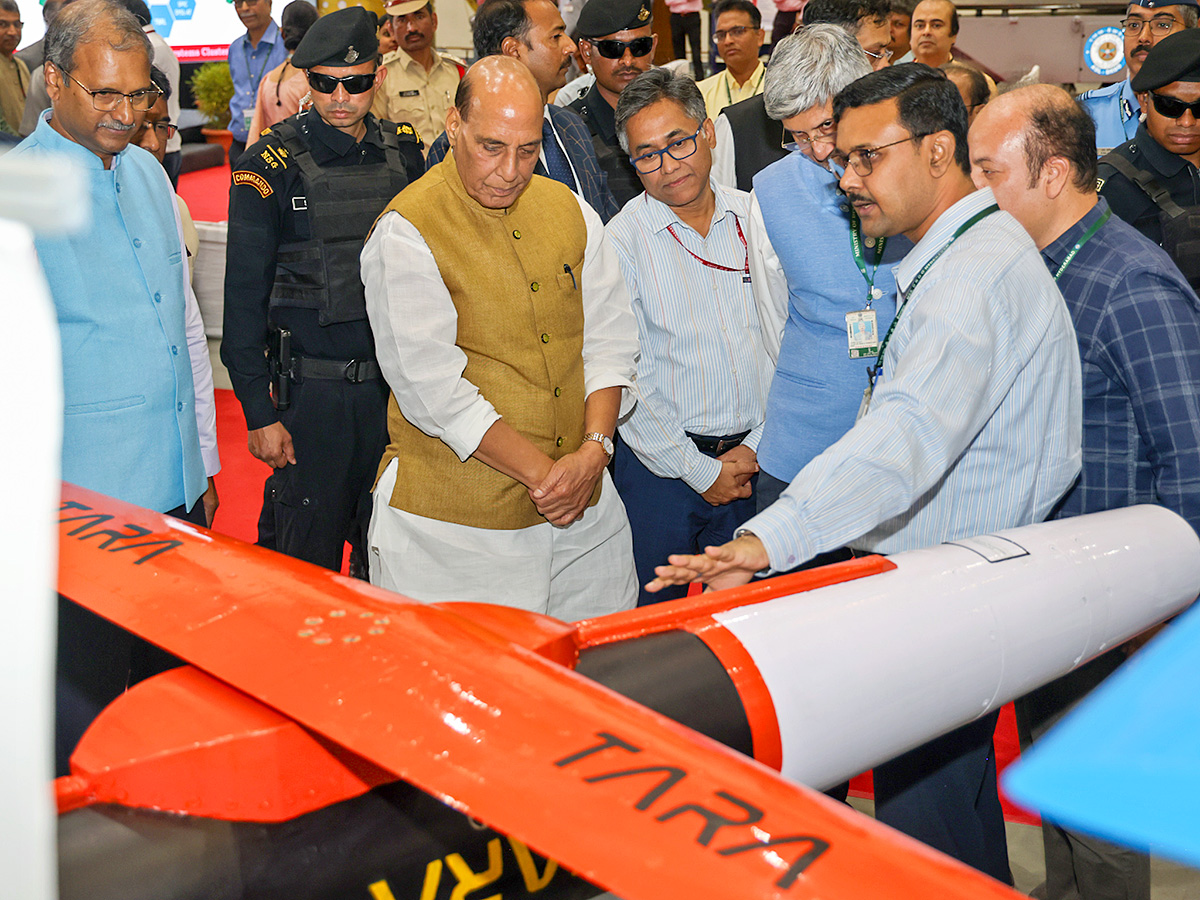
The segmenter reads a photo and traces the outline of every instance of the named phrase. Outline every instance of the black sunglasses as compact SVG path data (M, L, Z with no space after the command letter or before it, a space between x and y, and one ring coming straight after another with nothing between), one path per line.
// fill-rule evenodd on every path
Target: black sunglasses
M1190 103L1177 98L1166 96L1151 92L1150 94L1154 108L1162 116L1173 119L1181 118L1185 111L1190 111L1194 119L1200 120L1200 100Z
M333 94L341 84L349 94L361 94L371 89L375 80L375 73L358 74L346 76L339 78L325 74L307 71L307 78L310 86L313 90L323 94Z
M636 58L648 55L653 50L653 36L643 36L628 42L611 39L590 41L602 57L609 59L619 59L624 55L626 48L630 51L632 56Z

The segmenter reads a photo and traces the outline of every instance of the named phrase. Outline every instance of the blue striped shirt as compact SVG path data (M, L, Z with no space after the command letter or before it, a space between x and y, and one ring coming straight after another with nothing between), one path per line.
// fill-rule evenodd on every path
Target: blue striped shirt
M1079 482L1060 503L1056 518L1154 502L1180 514L1200 533L1200 301L1165 252L1115 215L1082 247L1058 281L1077 329L1083 368L1083 466ZM1077 241L1108 209L1103 197L1090 212L1042 251L1049 270L1057 271Z
M638 325L641 351L637 371L637 406L619 428L621 436L647 468L659 477L681 479L699 493L709 488L720 473L720 462L701 453L684 432L710 436L724 436L752 430L744 444L756 450L762 426L772 369L764 347L753 286L743 280L748 251L738 233L739 223L743 237L748 233L749 194L710 182L715 192L715 213L706 238L681 221L670 207L644 193L630 201L606 227L631 296ZM688 252L735 271L724 271L703 265ZM667 231L671 225L678 241Z
M1081 381L1078 349L1067 308L1028 234L1008 213L996 212L973 225L929 269L898 318L869 411L845 436L803 469L776 503L743 527L763 540L773 569L788 569L819 553L847 544L888 554L1043 520L1080 471ZM965 197L943 213L896 270L897 285L906 293L917 273L967 220L996 201L986 188Z

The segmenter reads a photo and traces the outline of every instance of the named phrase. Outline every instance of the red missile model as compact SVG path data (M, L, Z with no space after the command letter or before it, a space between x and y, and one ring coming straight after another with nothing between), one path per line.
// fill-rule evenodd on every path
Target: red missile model
M61 896L115 897L360 896L365 898L580 897L609 889L624 898L1012 898L1013 891L797 783L830 784L969 721L1178 611L1200 592L1200 541L1183 520L1159 508L1142 507L1020 529L886 558L874 557L572 625L514 609L478 604L419 605L377 588L79 489L65 486L60 519L60 594L175 654L192 665L140 683L112 704L85 735L59 788ZM844 635L853 632L857 650L848 659ZM846 722L851 698L859 724Z

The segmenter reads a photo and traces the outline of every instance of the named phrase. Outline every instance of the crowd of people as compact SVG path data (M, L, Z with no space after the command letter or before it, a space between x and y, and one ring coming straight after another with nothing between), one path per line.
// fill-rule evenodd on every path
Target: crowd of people
M259 544L337 570L350 543L352 573L421 602L481 600L576 620L682 596L696 580L715 588L867 553L892 553L1035 522L1142 503L1163 504L1200 530L1200 43L1195 4L1134 0L1123 19L1129 80L1076 99L1055 85L998 89L986 73L953 58L959 18L950 0L809 0L763 62L766 33L750 0L719 0L712 13L720 73L655 66L651 0L589 0L570 35L552 0L487 0L473 21L476 62L469 68L436 50L433 0L392 0L382 52L377 17L356 6L314 18L286 12L282 39L265 0L235 0L248 34L231 45L234 124L222 356L247 422L250 453L271 466L259 521ZM67 156L85 171L93 215L85 232L36 238L62 328L65 399L63 479L206 525L217 508L213 376L189 275L188 219L167 175L177 119L174 87L131 0L80 0L53 10L39 61L49 105L14 154ZM992 748L993 714L875 768L876 816L901 830L1011 884ZM1148 857L1045 824L1049 898L1149 898ZM1126 657L1127 645L1017 702L1023 737L1033 740ZM272 100L305 90L310 108L265 121ZM77 689L70 718L84 725L105 699ZM698 10L672 5L678 56ZM590 73L561 97L576 50ZM132 645L121 679L153 670Z

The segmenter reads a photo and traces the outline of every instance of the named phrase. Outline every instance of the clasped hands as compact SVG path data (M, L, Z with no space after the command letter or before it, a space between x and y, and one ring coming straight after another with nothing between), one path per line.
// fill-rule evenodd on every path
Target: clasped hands
M601 445L595 441L587 441L576 451L568 454L552 463L548 471L536 487L529 488L529 494L539 513L556 526L566 526L580 517L586 508L596 484L601 477L608 460L607 455Z

